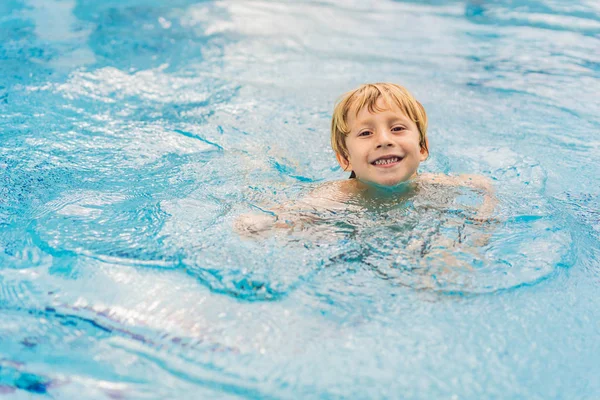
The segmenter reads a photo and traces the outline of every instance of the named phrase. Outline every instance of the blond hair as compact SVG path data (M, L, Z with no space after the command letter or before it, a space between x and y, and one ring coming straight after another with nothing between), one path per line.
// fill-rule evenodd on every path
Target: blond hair
M421 149L428 151L426 131L427 131L427 116L424 107L410 93L407 89L399 85L388 83L376 83L372 84L364 84L352 91L345 93L335 106L332 119L331 128L331 144L334 151L347 159L348 155L345 139L350 132L347 121L349 112L353 111L357 114L366 106L369 112L373 113L384 111L395 105L409 118L418 126L420 136L419 141ZM383 99L387 107L383 108L377 105L379 98Z

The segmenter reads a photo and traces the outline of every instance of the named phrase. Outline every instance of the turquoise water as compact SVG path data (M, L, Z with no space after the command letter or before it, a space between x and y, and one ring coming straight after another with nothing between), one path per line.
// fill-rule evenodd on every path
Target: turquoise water
M595 399L600 394L600 211L600 6L593 0L311 2L86 0L3 0L0 9L0 394L13 398L398 398L413 399L548 398ZM329 147L329 123L335 98L362 82L391 81L406 85L428 110L431 158L421 167L424 172L478 173L492 179L498 195L497 224L482 226L468 222L475 199L470 193L450 192L345 212L316 214L320 222L309 228L245 239L233 232L237 217L299 198L323 182L346 178ZM473 244L482 234L490 237L482 247ZM414 250L414 239L424 239L427 246Z

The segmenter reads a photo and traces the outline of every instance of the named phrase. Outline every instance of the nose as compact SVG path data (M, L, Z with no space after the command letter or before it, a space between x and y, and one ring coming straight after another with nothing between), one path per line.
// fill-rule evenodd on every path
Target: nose
M377 138L377 146L375 147L379 148L392 147L394 144L392 140L391 133L386 130L382 130L378 133Z

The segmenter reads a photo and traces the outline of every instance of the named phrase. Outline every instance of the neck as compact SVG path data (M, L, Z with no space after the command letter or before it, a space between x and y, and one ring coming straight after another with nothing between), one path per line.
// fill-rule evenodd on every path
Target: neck
M415 181L411 178L410 180L401 182L395 185L390 186L380 185L375 183L362 181L361 182L360 178L356 178L357 183L357 187L366 195L370 197L379 197L383 198L388 197L395 197L399 195L403 195L413 191L415 187ZM417 176L415 175L413 178Z

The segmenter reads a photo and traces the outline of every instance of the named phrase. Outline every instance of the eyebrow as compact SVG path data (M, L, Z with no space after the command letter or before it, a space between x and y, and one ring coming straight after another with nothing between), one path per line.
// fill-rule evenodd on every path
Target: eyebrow
M393 115L386 119L386 122L389 124L396 122L401 122L407 125L410 120L409 118L403 115ZM367 127L372 127L373 124L371 123L372 119L371 116L364 121L363 120L355 121L355 124L357 124L359 128L357 129L359 130L363 129Z

